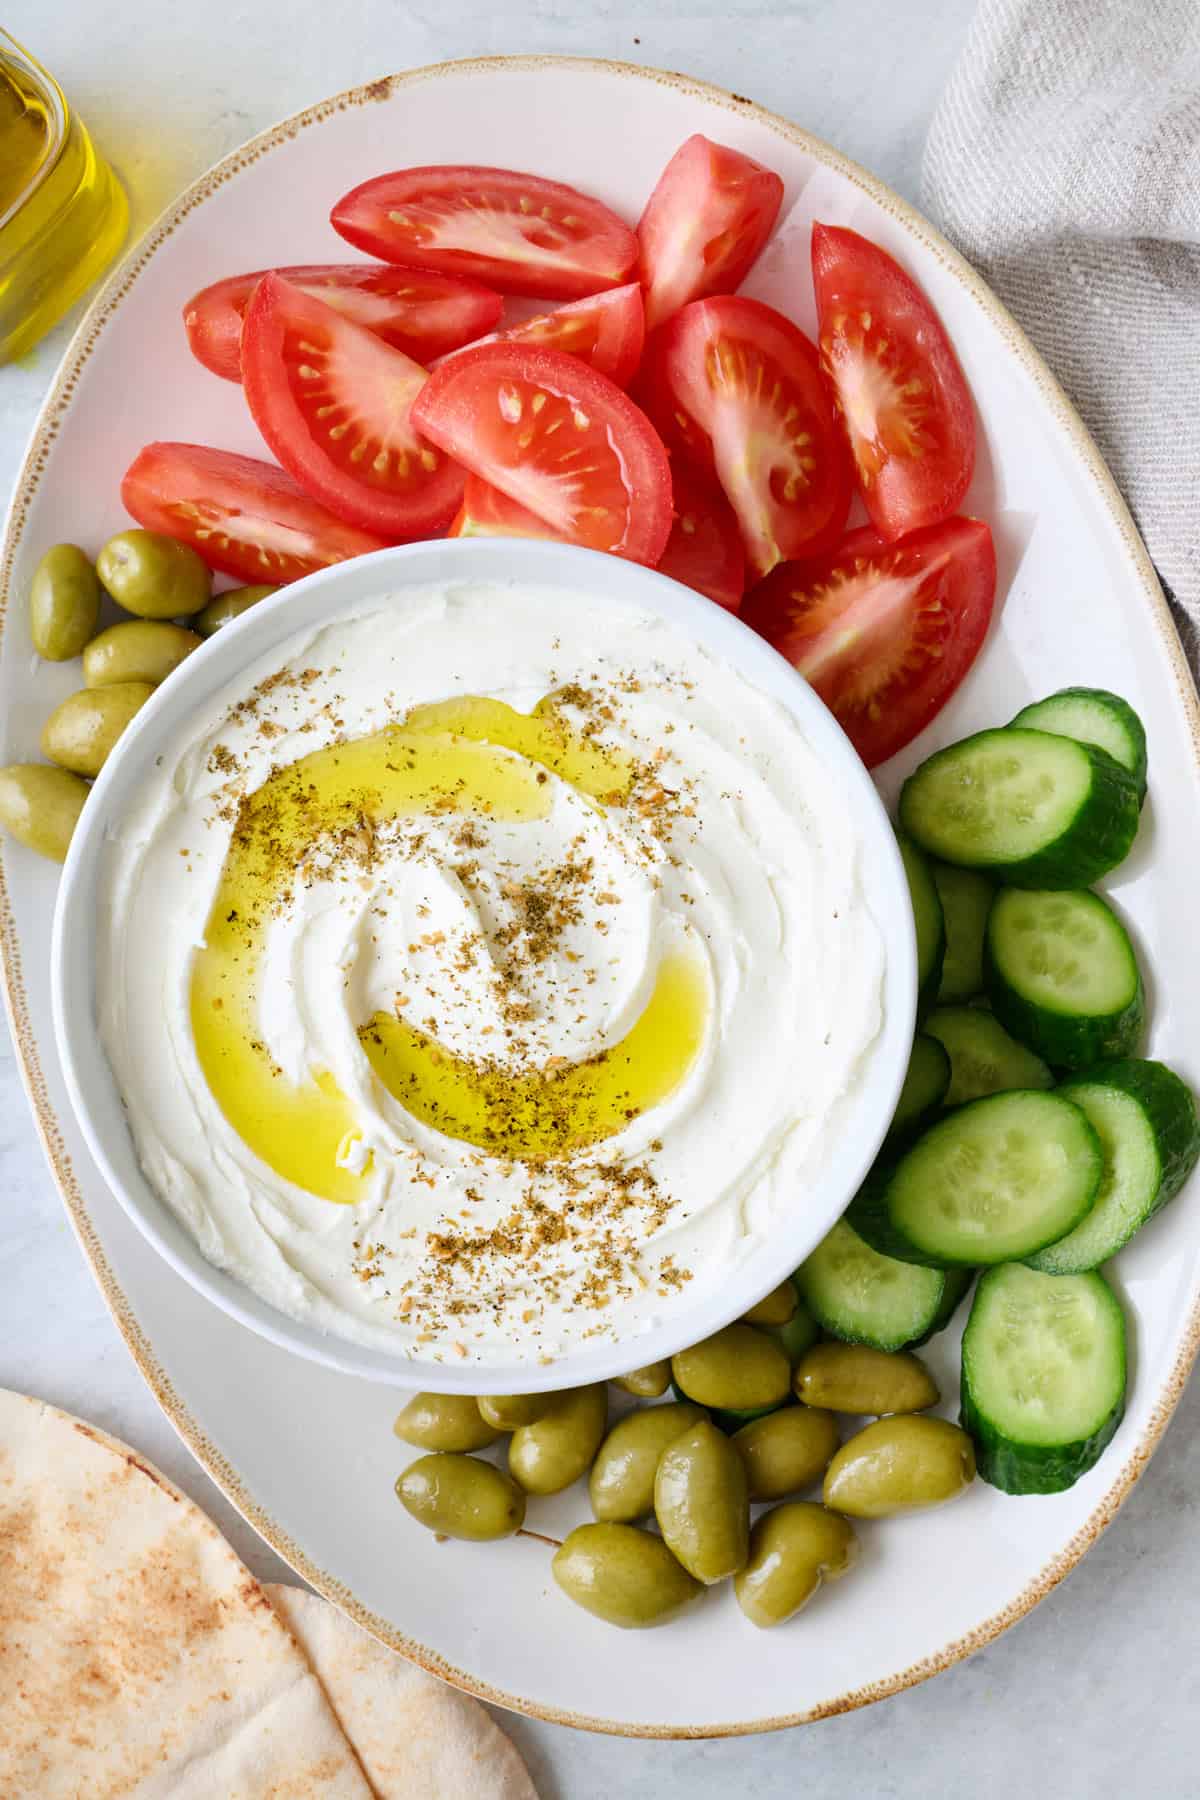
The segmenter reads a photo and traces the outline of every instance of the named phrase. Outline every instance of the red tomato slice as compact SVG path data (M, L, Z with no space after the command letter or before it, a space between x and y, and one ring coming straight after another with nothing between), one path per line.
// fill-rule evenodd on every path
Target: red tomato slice
M697 467L715 473L738 518L748 562L760 576L781 561L816 552L835 541L844 525L852 492L850 461L836 423L814 346L786 317L759 302L741 297L723 296L691 303L656 332L647 356L651 366L643 389L653 417L666 437Z
M190 543L211 567L247 583L288 583L336 563L386 547L382 539L344 523L302 491L282 469L256 459L188 443L156 442L145 447L130 466L120 487L123 506L142 527Z
M429 378L421 366L312 296L270 273L258 284L246 314L242 340L243 386L249 408L266 442L288 472L317 499L351 523L398 541L427 536L447 525L462 498L463 472L417 432L410 421L411 406Z
M377 177L351 190L335 206L330 217L334 229L358 248L391 263L472 277L505 292L565 299L582 297L628 282L635 273L637 242L631 229L602 203L559 183L516 171L455 165L404 169Z
M504 303L498 294L476 283L420 271L405 271L366 264L284 266L274 271L304 292L318 298L418 361L429 362L490 330L499 319ZM234 381L240 381L240 338L244 315L254 290L268 269L224 279L198 292L185 306L183 316L189 344L197 359L215 374Z
M692 300L735 291L762 250L776 222L785 188L780 177L750 158L697 134L685 141L666 166L646 206L637 229L640 276L646 290L647 329L652 329Z
M997 563L991 533L983 521L959 516L889 544L871 527L850 533L836 550L819 558L779 566L747 596L741 615L807 678L838 719L868 768L892 757L932 721L962 681L984 641L994 605Z
M974 416L969 389L945 330L922 290L890 255L852 230L815 223L812 232L812 257L822 365L832 381L853 449L859 486L872 521L891 540L947 517L958 507L971 481L975 454Z
M446 535L450 537L500 536L530 538L548 541L564 541L560 533L518 502L473 474L468 474L461 506Z
M614 290L582 299L480 338L479 342L511 341L527 343L576 355L622 388L628 385L640 365L645 335L642 289L636 281Z
M659 571L694 589L728 610L738 611L745 586L745 566L737 518L720 490L688 474L677 462L672 465L675 517L667 546L657 565Z
M647 418L615 384L574 356L521 343L503 341L464 350L435 369L414 405L411 419L422 434L467 468L544 519L563 539L653 565L664 550L671 526L671 473L663 445Z

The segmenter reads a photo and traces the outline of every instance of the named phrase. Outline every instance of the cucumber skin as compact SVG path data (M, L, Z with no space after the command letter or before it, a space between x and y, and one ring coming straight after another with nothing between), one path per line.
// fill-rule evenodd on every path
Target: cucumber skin
M1085 1273L1111 1258L1176 1196L1200 1160L1200 1113L1190 1087L1164 1063L1125 1057L1087 1070L1079 1079L1078 1086L1098 1084L1111 1085L1137 1100L1149 1117L1160 1159L1160 1183L1150 1209L1119 1242L1111 1243L1097 1263L1080 1267L1056 1264L1053 1244L1023 1260L1041 1273L1069 1275ZM1066 1083L1057 1090L1069 1099L1076 1083Z
M1092 764L1092 788L1073 824L1059 838L1029 856L1014 862L990 862L977 858L969 860L949 854L944 844L924 843L919 826L914 829L912 814L915 785L929 766L983 738L999 736L1002 729L1022 736L1026 729L1009 727L977 733L934 754L911 775L900 790L899 817L904 830L925 854L957 866L976 868L1007 885L1037 889L1067 889L1087 887L1125 859L1137 834L1140 812L1137 786L1132 775L1104 750L1069 739ZM1056 734L1039 732L1028 734L1050 739Z
M1122 1388L1120 1396L1110 1415L1091 1436L1068 1445L1048 1446L1022 1444L1003 1436L975 1406L970 1391L970 1319L964 1333L961 1384L960 1424L974 1440L978 1475L990 1485L1011 1495L1047 1495L1067 1490L1093 1467L1117 1430L1124 1415L1127 1383L1127 1333L1124 1313L1115 1295L1098 1273L1094 1279L1102 1284L1120 1327ZM976 1295L976 1305L986 1277L986 1271Z
M1140 805L1144 802L1148 783L1148 754L1145 728L1136 710L1122 697L1108 690L1074 686L1059 690L1024 708L1009 723L1019 728L1044 729L1036 717L1048 703L1056 701L1082 701L1088 703L1098 703L1119 716L1134 748L1134 762L1130 772L1137 787Z
M916 1018L918 1026L935 1004L941 982L946 946L945 922L940 900L927 858L907 834L897 829L896 834L909 888L917 942L918 986ZM925 971L921 971L921 918L922 912L935 922L933 945Z
M1057 1015L1028 1001L1009 985L993 957L990 928L984 943L984 975L988 995L994 1015L1012 1036L1055 1068L1081 1073L1106 1060L1133 1056L1141 1039L1145 1023L1145 993L1140 966L1137 970L1137 986L1132 1000L1119 1012L1089 1017Z
M995 891L995 883L979 871L934 862L933 867L934 883L942 902L946 940L946 950L938 996L938 1005L966 1003L982 992L982 953L987 914ZM972 928L966 956L962 940L966 935L960 926L958 934L951 928L956 908L960 919L977 904L981 896L985 901L977 916L980 921L978 935ZM968 893L975 889L975 898L960 902L955 891L957 883L962 883Z
M898 1260L941 1269L977 1268L1004 1264L982 1264L978 1255L971 1260L953 1261L936 1257L911 1245L894 1226L887 1203L887 1194L894 1174L905 1157L901 1156L876 1163L845 1213L845 1219L873 1249ZM1010 1099L1013 1093L1031 1093L1043 1097L1047 1090L1008 1090L965 1103L948 1114L931 1129L936 1130L943 1124L958 1121L972 1108L987 1106L998 1100ZM1100 1153L1099 1137L1085 1117L1085 1123L1095 1142L1098 1158ZM1093 1202L1101 1178L1098 1164L1097 1182L1092 1195ZM1044 1244L1026 1254L1032 1256L1049 1245ZM1076 1224L1081 1222L1089 1208L1085 1208Z

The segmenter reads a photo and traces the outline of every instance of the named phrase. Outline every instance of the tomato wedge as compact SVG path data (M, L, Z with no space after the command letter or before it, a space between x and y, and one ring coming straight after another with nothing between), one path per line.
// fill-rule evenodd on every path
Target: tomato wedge
M423 271L406 271L366 264L285 266L273 271L301 290L320 299L418 361L429 362L492 329L500 318L503 302L497 293L479 284ZM215 374L234 381L241 380L240 341L244 315L255 288L269 270L260 270L224 279L201 290L184 306L183 317L190 347L197 359Z
M188 443L156 442L145 447L130 466L121 485L122 504L140 526L190 543L211 567L247 583L286 584L330 565L386 547L382 539L346 524L304 493L287 474L273 465L245 456Z
M692 588L728 610L738 611L745 585L745 566L737 517L719 489L690 474L675 462L672 466L675 517L667 546L657 565L659 571Z
M461 464L542 518L566 540L654 565L664 550L671 527L671 479L666 451L648 419L615 384L574 356L521 343L500 341L462 351L435 369L413 406L412 421L422 434Z
M342 237L360 249L391 263L475 278L504 292L567 299L581 297L627 283L635 273L638 243L629 227L602 203L562 184L522 172L483 167L452 165L404 169L379 176L352 189L333 208L330 221Z
M642 355L645 335L644 308L641 286L635 282L614 290L582 299L480 338L478 342L511 341L527 343L576 355L621 387L626 387L637 371Z
M467 475L462 504L447 533L448 537L500 536L530 538L547 541L563 541L562 534L518 502L472 473Z
M668 162L646 206L637 229L640 276L646 290L647 329L652 329L692 300L735 291L762 250L776 222L785 189L781 178L749 157L698 134L687 139Z
M997 564L991 532L983 521L960 516L889 543L871 526L849 534L835 551L816 559L779 566L746 597L741 615L807 678L838 719L868 768L892 757L930 723L963 680L984 641L994 605Z
M852 492L850 463L819 368L817 350L792 322L770 307L745 297L722 296L689 304L656 332L647 355L651 365L643 388L648 406L667 439L700 470L714 473L738 517L748 563L761 576L781 561L812 553L835 542L844 525Z
M247 310L242 339L243 388L256 425L281 464L310 494L351 523L398 541L427 536L447 525L462 498L463 472L415 430L410 420L411 406L429 378L423 367L325 304L271 273L258 284Z
M873 523L891 540L947 517L959 506L972 478L975 455L974 416L969 388L941 322L922 290L887 252L851 230L815 223L812 232L812 257L822 365L834 385L854 456L859 487Z

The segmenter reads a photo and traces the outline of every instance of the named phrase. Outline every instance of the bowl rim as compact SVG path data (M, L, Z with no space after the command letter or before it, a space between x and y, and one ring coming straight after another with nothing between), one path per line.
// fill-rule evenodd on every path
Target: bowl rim
M335 564L283 588L219 632L163 681L126 730L98 777L69 849L57 895L51 942L52 1025L71 1104L88 1147L111 1190L145 1239L189 1285L235 1320L293 1354L372 1382L451 1393L547 1391L607 1380L703 1339L736 1319L789 1275L844 1211L883 1142L903 1080L915 1024L917 977L912 911L900 853L883 801L840 725L793 666L737 617L653 569L576 546L514 538L420 540ZM111 828L143 780L151 759L242 670L262 662L317 625L360 614L411 589L443 584L531 585L570 592L664 619L784 706L839 781L858 822L860 871L867 905L885 944L881 1022L843 1116L850 1128L839 1132L812 1187L726 1280L664 1302L662 1322L634 1338L570 1349L546 1365L516 1357L460 1366L358 1342L291 1316L262 1298L242 1280L208 1262L193 1235L146 1179L96 1023L97 887Z

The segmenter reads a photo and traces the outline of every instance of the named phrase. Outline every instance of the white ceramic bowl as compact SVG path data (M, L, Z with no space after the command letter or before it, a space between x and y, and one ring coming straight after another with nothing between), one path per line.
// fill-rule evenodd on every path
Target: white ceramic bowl
M891 825L870 778L835 720L809 687L775 651L735 618L676 582L632 563L567 546L499 538L434 541L399 547L334 567L296 583L225 629L181 666L145 705L106 764L75 833L58 894L51 971L55 1032L71 1099L88 1146L117 1197L150 1244L198 1291L251 1329L300 1355L376 1381L443 1391L504 1392L550 1389L608 1378L700 1340L742 1314L797 1266L843 1211L879 1148L895 1106L912 1042L916 984L914 932L907 886ZM292 1320L205 1259L190 1234L143 1176L115 1080L98 1039L94 976L97 940L95 901L110 824L120 819L156 757L192 711L203 706L247 665L280 647L294 633L405 587L466 578L579 591L666 618L788 708L839 784L860 831L863 891L885 941L884 1025L870 1056L847 1128L818 1182L726 1283L673 1299L660 1326L629 1343L576 1350L545 1368L521 1360L456 1370L439 1363L361 1346Z

